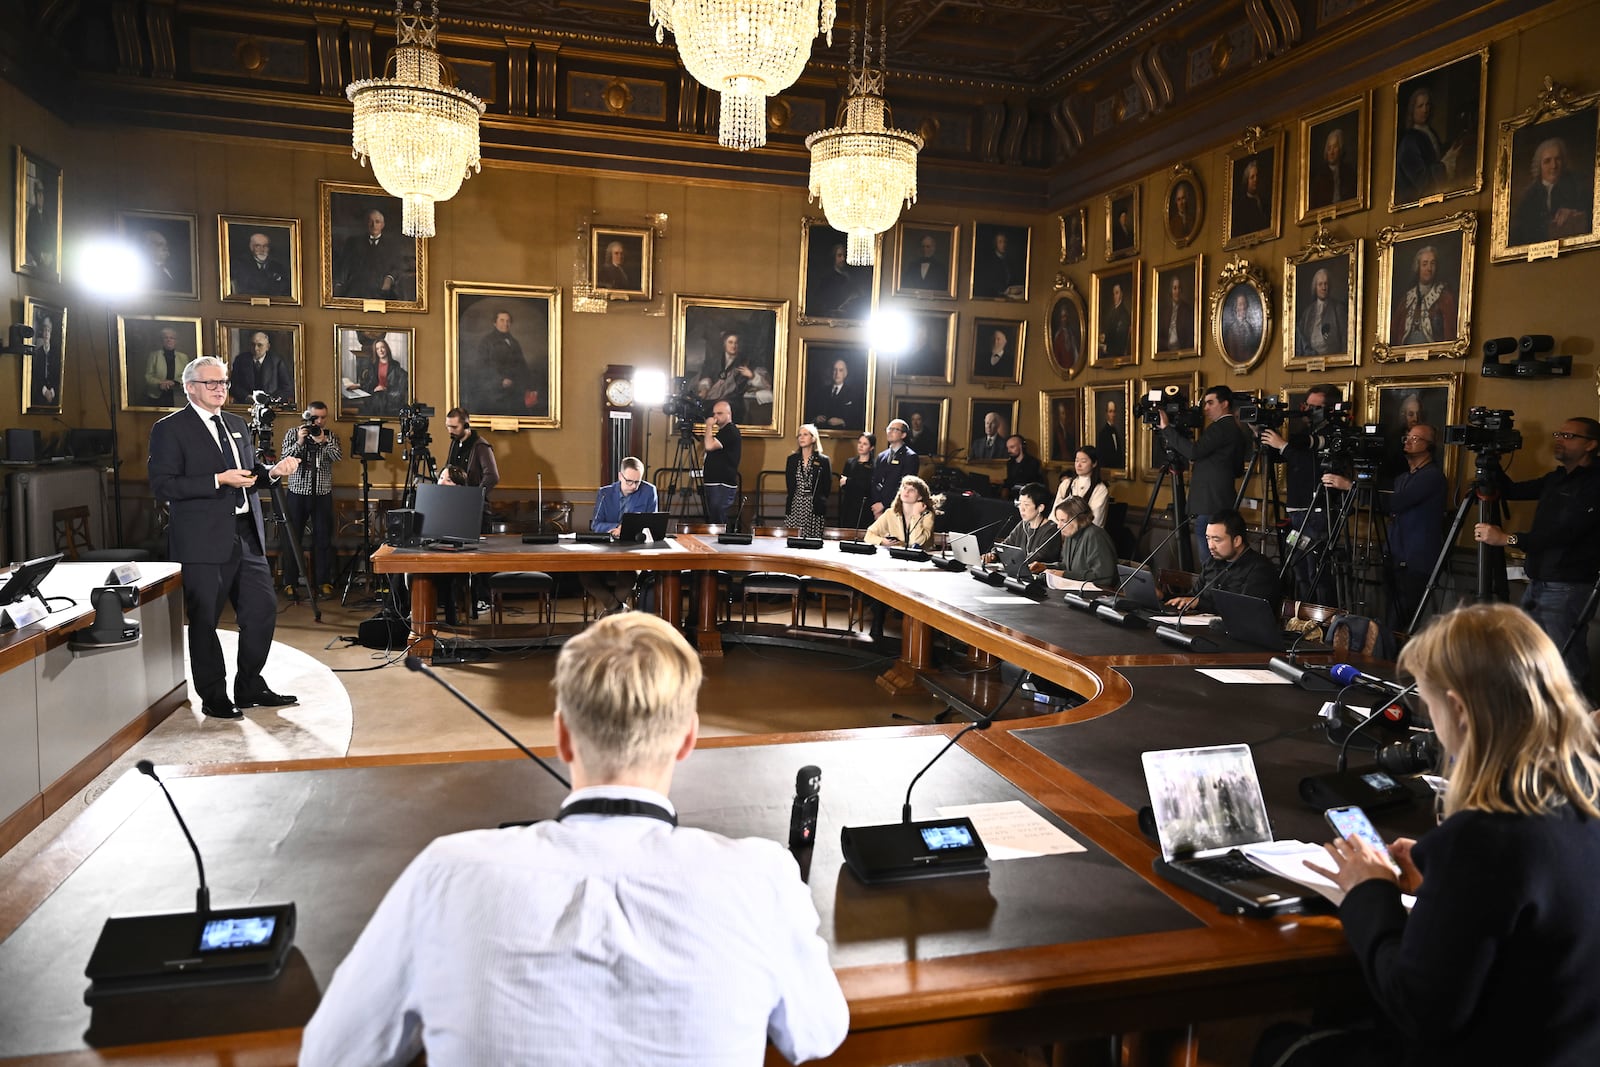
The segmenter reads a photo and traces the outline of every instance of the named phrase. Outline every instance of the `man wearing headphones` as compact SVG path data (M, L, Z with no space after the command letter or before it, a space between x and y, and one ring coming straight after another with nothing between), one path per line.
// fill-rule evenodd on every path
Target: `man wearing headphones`
M1391 593L1386 621L1394 629L1407 627L1420 602L1433 567L1443 546L1443 514L1446 508L1447 483L1435 457L1437 443L1434 427L1420 422L1408 429L1400 444L1408 469L1397 476L1387 501L1380 497L1379 507L1390 516L1385 564L1386 576ZM1323 484L1348 492L1352 485L1351 479L1332 473L1323 475Z

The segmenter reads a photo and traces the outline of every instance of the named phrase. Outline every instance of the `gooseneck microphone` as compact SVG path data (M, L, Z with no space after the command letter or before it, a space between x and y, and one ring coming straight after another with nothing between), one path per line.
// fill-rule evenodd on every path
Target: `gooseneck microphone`
M1382 703L1357 725L1348 731L1340 748L1336 765L1336 769L1340 772L1346 771L1349 747L1354 737L1368 726L1384 718L1391 706L1415 690L1417 683L1402 687L1385 682L1382 690L1393 694L1392 698ZM1336 681L1343 681L1340 674L1342 668L1357 674L1361 674L1348 664L1336 664L1330 672Z
M1329 675L1342 686L1363 685L1393 694L1403 695L1409 693L1416 685L1403 686L1396 682L1363 672L1350 663L1338 663L1329 668Z
M818 817L820 798L820 768L813 765L805 765L797 772L794 798L792 802L788 841L791 851L808 848L813 845Z
M911 820L911 794L918 781L934 764L938 762L949 749L957 744L962 737L975 730L987 730L994 720L993 714L972 722L952 736L943 748L913 777L908 786L902 808L902 825L910 824Z
M409 670L423 673L439 684L530 759L536 763L565 788L571 789L569 781L512 735L474 702L434 671L417 656L407 656L405 663Z
M165 784L156 773L153 763L147 759L141 759L136 764L137 770L154 781L164 794L178 824L189 844L194 855L198 873L198 887L196 893L196 910L199 915L206 915L210 910L209 892L201 853L174 799Z
M1109 597L1104 595L1088 598L1079 593L1067 593L1066 600L1070 606L1086 611L1091 611L1111 621L1123 624L1129 620L1127 614L1117 610L1115 606L1126 588L1140 572L1148 568L1156 556L1186 527L1191 523L1193 516L1185 516L1157 545L1147 556L1142 559L1118 585Z

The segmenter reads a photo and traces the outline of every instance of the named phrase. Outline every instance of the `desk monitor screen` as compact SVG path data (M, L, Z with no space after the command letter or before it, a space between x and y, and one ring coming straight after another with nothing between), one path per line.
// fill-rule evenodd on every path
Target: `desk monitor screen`
M63 558L63 554L57 553L21 563L14 569L0 589L0 605L7 605L15 603L26 597L38 595L38 589L44 579L57 563Z
M640 534L648 528L653 541L665 540L669 517L669 512L631 512L622 514L618 536L619 541L628 542L641 540Z
M440 485L419 481L416 487L416 510L421 516L420 535L425 539L476 542L480 540L484 509L484 489L480 486Z

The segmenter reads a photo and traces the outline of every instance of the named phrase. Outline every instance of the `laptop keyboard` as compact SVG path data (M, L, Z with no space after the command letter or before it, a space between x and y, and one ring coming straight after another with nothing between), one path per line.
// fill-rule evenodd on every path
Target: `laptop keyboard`
M1223 855L1199 860L1185 861L1184 867L1194 873L1200 875L1216 884L1222 884L1259 879L1268 873L1236 850Z

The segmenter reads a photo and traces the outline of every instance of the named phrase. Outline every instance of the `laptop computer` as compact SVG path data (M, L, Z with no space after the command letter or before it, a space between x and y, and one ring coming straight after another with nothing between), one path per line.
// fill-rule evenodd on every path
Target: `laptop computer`
M617 540L624 542L634 542L642 540L641 535L643 531L648 530L653 541L661 541L665 539L669 518L669 512L632 512L622 514Z
M1305 889L1252 863L1239 851L1242 846L1272 841L1272 835L1251 752L1247 744L1144 752L1142 760L1162 855L1153 865L1158 874L1228 910L1258 916L1299 909L1305 901Z
M967 566L981 566L983 557L978 536L968 533L952 534L948 537L948 548L954 559Z
M425 540L468 543L479 543L484 515L484 489L480 486L442 485L419 481L416 486L416 500L415 509L420 515L420 536Z
M1225 633L1234 640L1275 651L1282 651L1290 647L1303 636L1297 632L1285 630L1274 605L1265 599L1223 590L1212 590L1211 596Z
M1118 607L1131 606L1158 609L1162 606L1156 585L1155 574L1150 568L1118 564L1118 581L1121 588Z
M1002 543L996 543L993 548L1000 571L1009 577L1024 579L1031 577L1028 554L1019 547Z

